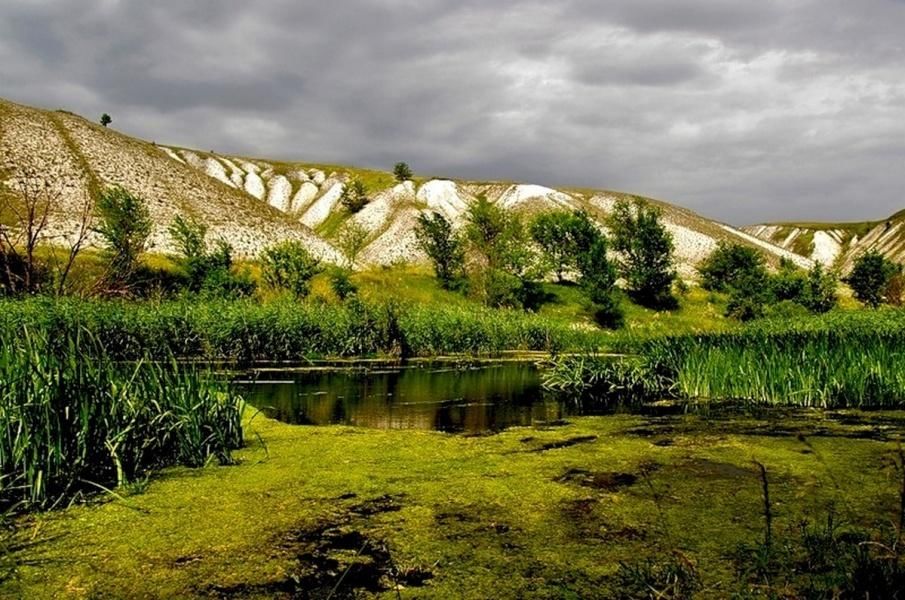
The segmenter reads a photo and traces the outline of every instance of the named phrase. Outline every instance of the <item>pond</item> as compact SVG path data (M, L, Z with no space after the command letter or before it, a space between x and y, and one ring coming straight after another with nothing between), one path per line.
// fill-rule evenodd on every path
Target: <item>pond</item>
M267 415L287 423L316 425L341 424L384 429L420 429L470 433L498 431L509 427L552 423L578 412L577 408L570 409L555 396L542 388L540 368L532 363L508 362L470 365L419 364L342 368L260 369L244 374L234 381L251 405L263 410Z

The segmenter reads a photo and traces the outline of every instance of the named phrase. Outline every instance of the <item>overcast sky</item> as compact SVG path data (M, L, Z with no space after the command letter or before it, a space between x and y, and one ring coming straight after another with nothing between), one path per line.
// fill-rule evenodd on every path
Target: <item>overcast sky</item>
M117 129L151 140L231 153L389 168L399 159L409 162L417 174L611 188L662 198L736 225L769 220L859 220L884 217L905 207L905 0L386 0L280 1L186 0L0 0L0 97L50 108L66 108L92 118L109 111Z

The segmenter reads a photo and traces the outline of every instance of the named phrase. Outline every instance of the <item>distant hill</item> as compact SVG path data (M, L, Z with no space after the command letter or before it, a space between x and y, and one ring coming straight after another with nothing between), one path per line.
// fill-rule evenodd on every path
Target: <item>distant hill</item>
M273 242L296 238L328 261L342 260L335 243L345 227L354 221L370 234L359 264L383 265L426 260L417 247L414 230L417 216L424 211L439 211L456 224L461 224L469 203L480 194L511 211L531 214L553 209L584 209L602 225L617 199L630 197L618 192L581 189L555 189L529 184L417 178L398 185L388 172L306 162L285 162L226 155L151 143L124 135L68 112L40 110L0 99L0 181L8 182L27 168L40 171L48 184L62 189L61 210L52 227L54 234L65 235L71 226L73 212L85 198L110 185L119 185L146 198L154 221L153 248L164 252L172 249L166 228L178 213L207 222L213 235L224 237L241 255L252 256ZM773 238L712 221L676 205L650 200L662 208L665 222L675 239L678 268L685 277L694 276L696 264L711 252L719 240L731 240L762 249L772 264L784 256L806 267L811 260L788 245L780 247ZM358 214L350 215L339 202L344 186L354 176L367 184L371 201Z
M905 262L905 210L881 221L853 223L781 223L753 225L742 228L746 232L765 241L770 242L799 255L841 269L844 273L851 268L855 259L861 254L872 249L880 252L892 260L900 263Z

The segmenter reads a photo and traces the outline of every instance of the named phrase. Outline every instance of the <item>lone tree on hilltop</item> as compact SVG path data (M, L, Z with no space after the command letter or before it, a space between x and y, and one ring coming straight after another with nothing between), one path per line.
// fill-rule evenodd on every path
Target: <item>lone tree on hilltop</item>
M103 113L100 119L100 124L104 126L105 127L112 123L112 119L110 115L106 113Z
M403 162L398 162L394 168L394 175L397 182L402 183L412 178L413 174L410 168L407 163Z

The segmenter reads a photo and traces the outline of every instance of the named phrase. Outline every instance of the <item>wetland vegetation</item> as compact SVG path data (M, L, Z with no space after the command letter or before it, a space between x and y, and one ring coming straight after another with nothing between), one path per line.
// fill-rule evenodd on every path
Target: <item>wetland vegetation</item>
M130 217L134 200L115 192L107 200L107 251L82 253L59 273L37 245L21 255L5 249L0 339L0 591L13 597L307 598L408 597L519 598L818 598L895 598L905 583L902 548L905 525L905 464L900 444L905 428L905 325L898 271L871 255L851 283L870 310L861 307L833 273L783 264L772 272L753 250L722 245L701 269L705 287L684 283L672 267L670 236L649 206L621 203L608 236L579 211L528 218L506 213L478 199L461 234L436 214L419 221L436 277L416 265L362 270L320 264L298 243L269 248L261 262L236 262L225 242L208 243L204 226L185 217L171 224L179 252L168 257L143 254L147 225ZM483 359L534 352L529 363L487 364ZM437 362L403 362L420 356Z

